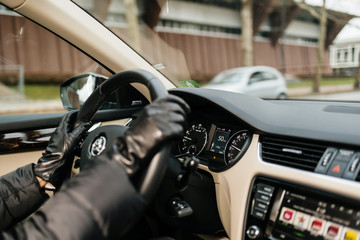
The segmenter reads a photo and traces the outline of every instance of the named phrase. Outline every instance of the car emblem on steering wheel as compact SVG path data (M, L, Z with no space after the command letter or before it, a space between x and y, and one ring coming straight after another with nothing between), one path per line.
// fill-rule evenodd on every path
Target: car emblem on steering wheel
M95 156L94 157L99 155L105 150L106 144L106 138L104 136L100 136L93 142L91 146L90 151L91 156Z

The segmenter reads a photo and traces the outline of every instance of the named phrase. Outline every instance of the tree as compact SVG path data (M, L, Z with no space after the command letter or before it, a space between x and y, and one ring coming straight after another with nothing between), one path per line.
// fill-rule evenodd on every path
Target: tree
M138 10L136 0L124 0L124 2L126 13L126 17L129 27L131 39L133 48L137 51L140 51L141 49L139 21L138 20Z
M355 89L359 89L360 87L360 50L359 52L358 58L359 60L359 64L357 68L357 72L355 77L354 88Z
M252 11L253 5L253 0L241 0L242 2L241 14L242 42L242 51L243 65L246 66L252 66L253 64L253 18L252 14L253 10Z
M321 8L319 19L320 27L318 42L318 49L317 54L318 58L317 65L315 81L313 87L313 92L319 92L320 90L320 84L322 80L322 71L324 60L325 45L326 39L327 16L326 7L325 8L326 0L323 0L323 4Z
M313 92L319 92L320 90L320 86L322 79L322 71L324 63L324 56L326 40L327 17L326 4L326 0L323 0L323 3L321 8L320 13L317 11L312 7L308 5L303 2L296 2L297 5L303 9L307 10L312 16L318 19L319 19L319 23L320 27L318 41L317 60L317 65L315 77L313 88Z
M112 0L104 0L102 1L94 1L94 9L93 13L97 18L98 19L103 22L105 21L107 16L110 5Z

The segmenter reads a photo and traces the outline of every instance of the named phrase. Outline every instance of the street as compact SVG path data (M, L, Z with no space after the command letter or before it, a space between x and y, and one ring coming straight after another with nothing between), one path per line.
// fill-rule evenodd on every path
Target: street
M360 102L360 90L353 91L353 85L351 84L345 84L343 85L321 86L320 89L320 93L314 94L311 87L297 88L293 88L288 90L288 98L291 99L307 99L324 100L347 101L351 101Z
M336 93L330 94L314 94L303 96L302 96L291 98L289 99L307 99L322 100L326 100L345 101L351 101L360 102L360 91L353 91L351 92Z

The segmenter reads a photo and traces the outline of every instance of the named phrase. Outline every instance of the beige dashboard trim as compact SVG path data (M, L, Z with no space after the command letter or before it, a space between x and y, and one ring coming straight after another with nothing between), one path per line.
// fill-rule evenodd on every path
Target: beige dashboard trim
M0 169L0 176L2 176L18 168L31 163L36 163L42 154L43 151L31 151L33 152L14 153L10 154L6 154L0 155L0 164L1 168Z
M213 175L215 183L219 213L224 227L230 238L235 240L243 238L245 219L247 200L249 191L253 178L259 174L304 185L341 195L360 200L360 192L359 190L360 184L356 182L314 173L281 166L264 162L260 159L259 152L259 135L254 134L251 144L245 154L239 162L229 169L223 172L217 173L209 171Z

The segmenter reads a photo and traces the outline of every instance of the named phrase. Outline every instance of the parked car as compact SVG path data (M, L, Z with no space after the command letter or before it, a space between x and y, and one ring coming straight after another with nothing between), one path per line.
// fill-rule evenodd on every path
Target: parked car
M178 50L182 45L189 49L194 45L203 54L196 54L195 61L209 63L213 47L205 44L206 39L210 45L216 41L215 37L202 34L195 43L193 29L187 36L179 26L179 33L165 33L166 27L179 25L169 20L170 13L181 19L181 14L186 14L183 27L192 27L188 20L192 12L202 9L203 3L210 3L201 14L193 14L199 22L206 12L213 16L216 12L212 6L220 6L220 12L229 18L229 9L241 1L168 1L164 3L163 22L156 33L144 23L136 24L141 19L136 17L126 24L114 22L126 19L123 12L132 12L134 5L124 5L122 1L82 0L0 0L1 6L0 34L1 42L0 55L2 63L26 66L26 80L36 80L49 75L48 82L71 91L62 92L61 97L67 109L78 108L93 115L93 121L100 125L85 139L80 158L80 163L92 152L89 144L96 141L98 149L111 148L118 131L110 131L112 138L107 138L107 129L128 126L142 108L150 102L155 93L178 95L192 107L187 120L188 127L183 138L176 142L165 162L152 161L148 172L145 168L143 174L150 173L151 181L160 185L144 185L149 205L139 222L128 228L130 239L150 239L161 236L169 236L178 240L189 239L238 240L261 239L270 240L289 239L293 240L332 239L360 239L360 102L302 100L290 101L269 100L243 94L203 88L180 88L179 81L190 78L186 65L196 70L196 65L186 64L184 54ZM47 108L49 101L33 101L19 97L0 103L0 171L4 174L28 163L35 162L44 150L51 134L66 112L59 98L55 110ZM105 89L117 89L105 104L106 109L97 109L99 102L86 104L76 98L81 86L89 85L90 92L103 93L96 83L107 82L106 78L125 71L121 78ZM151 74L151 81L145 81L138 75L125 75L135 69ZM156 13L153 7L156 1L125 1L129 3L152 3L140 10ZM216 49L233 47L238 52L237 45L227 45L226 41L240 38L229 38L227 34ZM227 33L238 32L232 24L226 28L205 26L205 29L219 29ZM254 0L274 12L279 20L281 8ZM316 49L313 45L308 49L301 43L303 59L309 59L312 55L307 52ZM102 4L109 4L108 17L95 9ZM11 81L14 77L3 69L0 73L1 80ZM94 84L87 82L79 84L78 79L95 79ZM255 86L259 78L249 79L248 86ZM298 12L297 8L288 7L292 15ZM337 30L340 25L330 22L329 26ZM277 99L282 93L287 94L285 89L274 95ZM172 45L166 44L159 36L168 41L174 40ZM240 11L236 9L233 16L236 21ZM217 21L216 17L206 19L209 23ZM99 100L95 94L85 99ZM302 14L301 18L310 18L311 14ZM67 81L68 77L77 75L84 74ZM79 171L78 163L74 168L74 173ZM199 163L189 165L189 159ZM261 45L272 44L262 40ZM319 21L306 21L313 25ZM9 107L17 111L6 112ZM343 16L338 14L332 21ZM296 4L287 0L286 4ZM98 216L95 210L92 215ZM347 22L344 18L340 23Z
M252 67L243 67L231 69L222 72L218 74L210 80L209 84L203 86L204 88L224 90L229 91L251 95L263 98L272 99L286 99L287 95L287 90L286 83L285 79L280 72L273 68L265 66L256 66Z

